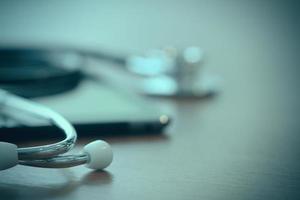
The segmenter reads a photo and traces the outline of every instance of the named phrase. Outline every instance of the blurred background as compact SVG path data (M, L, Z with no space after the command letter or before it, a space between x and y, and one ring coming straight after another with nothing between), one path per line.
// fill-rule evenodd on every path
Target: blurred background
M209 98L166 98L137 95L158 109L158 114L167 114L173 121L163 134L167 137L156 144L152 139L141 142L154 146L142 147L139 143L128 148L117 144L123 139L117 139L116 150L124 160L128 154L139 157L139 161L128 161L134 166L149 160L156 161L154 149L161 153L162 158L176 152L177 146L186 147L186 153L193 155L197 151L199 158L181 158L187 162L183 172L187 174L187 180L194 176L205 177L203 182L192 184L186 189L168 195L165 191L173 191L173 186L161 182L161 189L167 197L206 197L218 198L223 195L249 198L247 192L251 191L256 198L265 198L297 197L300 184L299 180L300 104L300 62L299 58L300 48L300 5L298 1L236 0L223 1L219 0L203 1L194 0L178 1L174 0L128 1L103 0L97 1L31 1L0 1L0 47L70 48L96 52L103 52L113 56L125 58L131 55L144 55L147 51L171 46L181 50L191 46L200 47L204 54L200 67L208 74L216 74L220 79L217 95ZM109 69L114 63L102 63L98 61L88 61L87 65L90 70L96 70L100 77L111 75ZM177 173L179 161L170 157L163 170L173 169ZM163 172L149 165L137 175L146 174L147 169L159 175ZM121 111L132 113L133 103L113 102L130 108ZM112 104L106 107L105 113L110 113L116 104ZM127 79L116 79L117 85L126 84ZM245 189L226 186L227 183L235 185L244 185ZM119 170L122 164L117 161L112 170ZM132 185L147 184L134 179ZM127 168L120 172L136 175ZM224 188L213 185L217 182L225 184ZM221 192L214 194L214 187L221 188ZM163 180L171 180L175 173L171 174ZM205 195L199 192L199 188L205 189ZM150 197L156 197L149 191L145 191ZM48 104L49 100L40 100ZM183 180L181 186L185 188Z
M231 1L151 1L128 1L124 2L114 1L53 1L49 2L31 1L24 2L14 1L1 1L0 22L1 26L0 39L1 46L32 47L68 47L106 52L113 55L128 56L132 54L144 54L147 50L171 46L178 48L183 48L191 46L200 46L205 52L204 63L201 67L207 71L219 75L222 79L222 93L214 103L213 109L221 111L213 114L212 118L218 120L228 116L232 119L247 118L246 122L270 123L270 119L274 124L291 123L289 115L293 114L295 120L298 119L299 99L298 87L299 83L299 13L299 6L297 2L281 1L244 1ZM100 64L99 70L107 65ZM210 118L210 114L206 113L206 118ZM245 112L236 112L241 109ZM93 63L94 68L98 65Z

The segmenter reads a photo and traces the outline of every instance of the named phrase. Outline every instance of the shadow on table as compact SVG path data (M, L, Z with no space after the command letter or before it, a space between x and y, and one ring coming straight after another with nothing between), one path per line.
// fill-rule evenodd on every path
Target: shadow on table
M81 186L86 185L97 185L97 186L101 185L110 184L112 180L112 176L108 171L93 171L89 173L84 176L79 180L74 180L72 173L69 171L63 171L63 174L67 179L66 183L62 184L54 185L55 184L47 185L35 185L33 186L28 184L8 183L0 183L0 199L38 199L49 198L62 197L69 194L73 192Z

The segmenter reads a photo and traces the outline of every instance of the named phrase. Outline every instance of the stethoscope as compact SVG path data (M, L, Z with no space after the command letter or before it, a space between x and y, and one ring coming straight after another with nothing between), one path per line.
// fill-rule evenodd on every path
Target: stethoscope
M89 168L94 169L104 169L111 164L113 157L113 153L109 144L101 140L94 141L84 146L82 153L76 155L74 154L69 155L64 154L73 148L76 142L77 136L75 129L64 117L52 110L39 104L7 92L3 90L0 90L0 112L5 116L15 118L20 111L48 121L55 125L62 130L65 135L65 139L57 143L32 147L18 148L15 144L4 142L0 142L0 170L4 170L15 166L19 164L23 165L46 168L62 168L71 167L84 164Z
M143 56L131 56L124 58L98 52L78 50L28 49L0 49L0 87L4 89L0 91L0 111L2 115L16 119L19 112L23 112L49 121L61 129L65 135L65 139L57 143L46 145L33 147L19 148L14 144L4 142L0 142L0 170L8 169L18 164L38 167L51 168L59 168L70 167L85 164L90 168L95 169L102 169L108 166L112 161L113 156L111 148L106 142L99 140L87 144L83 149L82 153L75 155L64 155L74 146L77 136L75 129L66 119L54 111L50 109L14 94L19 94L24 97L33 97L45 95L45 91L39 91L40 88L47 88L46 95L54 94L75 87L84 75L81 70L83 57L88 57L115 62L127 70L133 73L144 77L146 81L142 84L144 93L151 95L178 97L202 97L215 93L214 84L206 84L205 87L199 88L193 87L194 79L201 61L203 52L198 47L192 47L179 51L173 48L162 49L153 51ZM13 92L13 94L4 90Z
M148 50L144 55L135 55L121 56L98 51L70 48L0 48L0 88L2 88L25 97L45 96L45 92L50 95L70 89L76 86L87 74L85 63L86 59L94 59L98 62L107 61L114 64L114 68L123 70L130 78L136 81L131 85L137 93L154 96L173 97L191 97L200 98L212 95L218 93L218 86L219 78L203 72L202 66L204 54L202 49L198 47L188 47L183 49L169 47L165 48ZM116 82L112 76L105 79ZM42 92L41 88L48 89Z

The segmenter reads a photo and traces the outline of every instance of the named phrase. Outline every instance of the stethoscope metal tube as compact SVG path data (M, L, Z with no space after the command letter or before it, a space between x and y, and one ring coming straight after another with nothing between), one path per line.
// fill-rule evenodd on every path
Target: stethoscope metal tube
M89 157L85 154L81 154L77 155L71 155L57 156L52 158L36 160L19 160L19 164L24 165L37 167L48 168L62 168L71 167L88 163L89 159Z
M112 152L109 145L103 141L95 141L85 146L83 153L76 155L60 155L69 151L75 144L77 137L74 127L63 117L54 111L48 108L28 100L9 93L3 90L0 90L0 110L2 114L14 118L15 113L24 112L30 115L44 119L55 125L61 129L65 135L65 139L57 143L39 146L22 148L17 148L18 164L38 167L57 168L71 167L83 164L88 164L92 168L103 168L109 165L112 160Z

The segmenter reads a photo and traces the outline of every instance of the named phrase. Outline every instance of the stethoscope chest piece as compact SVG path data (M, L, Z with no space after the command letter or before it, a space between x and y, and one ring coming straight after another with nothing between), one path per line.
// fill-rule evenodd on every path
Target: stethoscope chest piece
M126 65L129 71L144 77L144 81L140 85L139 91L144 94L153 96L195 98L201 98L211 96L215 94L219 91L218 85L219 87L220 78L217 76L208 74L202 70L203 58L203 50L198 47L190 47L183 49L179 49L172 47L169 47L150 51L144 56L132 56L127 59Z

